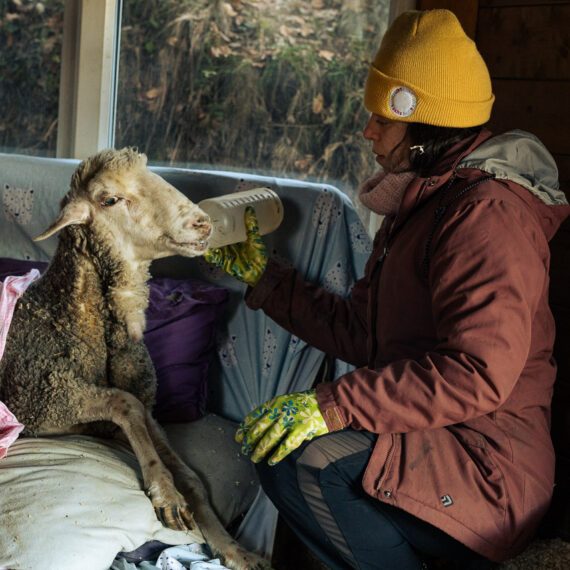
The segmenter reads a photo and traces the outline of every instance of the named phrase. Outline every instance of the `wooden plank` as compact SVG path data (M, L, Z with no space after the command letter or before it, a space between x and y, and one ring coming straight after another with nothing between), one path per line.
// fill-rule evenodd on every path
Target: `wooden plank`
M550 273L549 301L556 324L556 337L554 349L554 355L558 364L558 370L555 390L556 396L553 400L554 414L557 418L555 431L560 439L570 442L570 409L568 405L570 401L570 352L568 348L570 344L570 299L568 285L570 281L570 220L567 220L560 228L553 238L550 243L551 256Z
M552 252L551 269L551 302L555 303L570 310L570 301L568 285L570 282L570 219L566 219L550 243ZM570 325L570 317L568 321ZM570 357L570 349L568 353Z
M554 428L559 442L563 441L570 442L570 414L568 404L570 400L570 352L568 348L570 344L570 297L568 293L568 284L570 280L570 220L566 220L550 242L551 258L550 275L549 301L556 323L556 339L554 349L554 355L558 364L558 370L553 403L553 414L556 419Z
M480 9L476 42L489 68L492 78L570 79L570 1L563 5L516 7Z
M454 0L418 0L418 9L423 10L441 8L450 10L456 15L467 35L473 39L476 35L479 0L464 0L460 1Z
M538 136L553 154L570 155L570 115L568 109L570 98L570 81L552 81L512 80L501 79L493 81L493 88L496 98L491 120L489 124L491 130L497 133L516 128L526 130Z
M398 16L403 12L409 10L413 10L418 9L418 5L417 0L391 0L389 3L389 24L391 24L395 19Z
M567 4L570 2L567 0L478 0L481 7L511 6L545 5L562 4Z
M559 175L560 185L561 189L565 192L568 199L570 202L570 155L553 154L554 158L557 164L559 171ZM570 280L568 284L570 288Z

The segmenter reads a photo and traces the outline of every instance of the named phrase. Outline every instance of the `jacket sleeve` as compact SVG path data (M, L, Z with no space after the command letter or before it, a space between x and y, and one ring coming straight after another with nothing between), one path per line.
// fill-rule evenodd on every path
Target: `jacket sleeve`
M539 224L525 206L488 198L466 204L448 214L434 237L429 275L433 315L437 336L437 345L420 359L397 361L377 370L360 368L331 383L318 385L317 392L320 407L330 428L340 424L379 433L398 433L435 428L462 422L494 411L508 398L526 363L531 343L533 317L548 288L548 246Z
M357 366L364 366L367 362L367 342L366 319L368 292L368 284L366 279L359 280L353 287L349 298L345 299L329 292L318 286L304 281L295 269L288 267L270 259L262 277L254 288L249 288L246 294L246 304L253 309L262 308L265 313L286 330L313 346L332 356Z

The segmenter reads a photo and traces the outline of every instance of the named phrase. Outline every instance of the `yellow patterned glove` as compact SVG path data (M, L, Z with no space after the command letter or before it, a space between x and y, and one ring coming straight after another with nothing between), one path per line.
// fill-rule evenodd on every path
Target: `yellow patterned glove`
M204 253L204 259L215 266L223 269L226 273L251 286L255 286L265 270L267 263L267 254L265 246L260 236L258 224L254 209L248 205L245 210L244 217L247 239L243 242L209 250Z
M280 445L268 461L268 465L275 465L304 442L325 434L329 431L318 406L315 390L307 391L288 394L275 397L248 414L237 430L235 440L242 445L242 453L249 454L253 451L251 458L256 463L262 460L275 446Z

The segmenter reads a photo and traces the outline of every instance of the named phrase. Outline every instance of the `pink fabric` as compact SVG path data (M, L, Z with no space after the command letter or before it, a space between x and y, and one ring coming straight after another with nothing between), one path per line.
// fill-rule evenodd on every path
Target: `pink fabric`
M416 177L415 173L408 171L389 173L383 171L379 171L360 186L358 193L360 201L369 209L379 215L395 216L398 212L403 195L408 185Z
M18 300L30 284L39 277L40 273L37 269L33 269L25 275L21 276L12 276L6 277L3 283L0 283L0 360L4 351L8 332L17 300ZM0 459L4 458L7 454L7 449L17 438L24 426L18 422L16 418L1 401L0 403Z
M23 430L24 426L18 422L16 418L1 401L0 404L0 459L4 458L7 454L7 451L10 446L17 438L20 432Z

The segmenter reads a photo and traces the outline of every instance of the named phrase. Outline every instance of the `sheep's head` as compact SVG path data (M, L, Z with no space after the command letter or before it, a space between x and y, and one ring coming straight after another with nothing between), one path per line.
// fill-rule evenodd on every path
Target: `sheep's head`
M193 257L201 254L207 249L207 242L212 230L208 215L162 178L148 169L146 156L130 148L103 151L83 161L72 176L70 190L62 202L62 208L58 219L44 232L34 239L39 240L47 238L64 227L75 224L89 224L102 239L116 243L126 256L134 260L150 260L177 254Z

